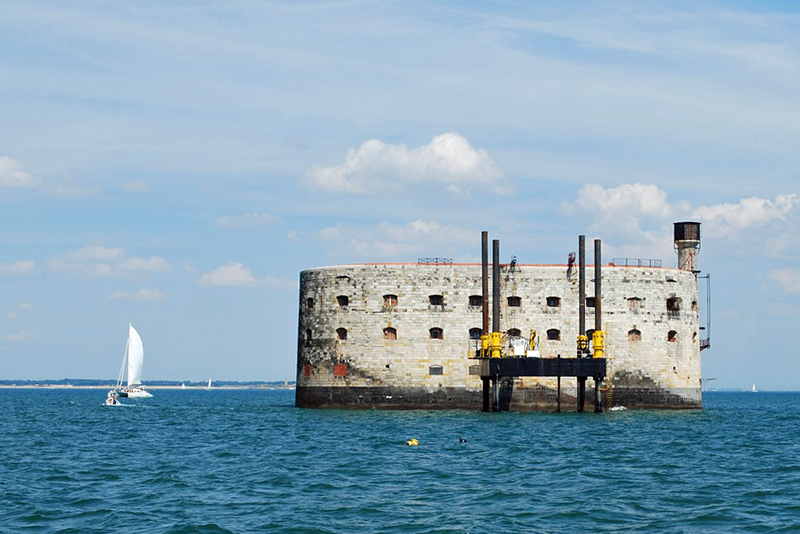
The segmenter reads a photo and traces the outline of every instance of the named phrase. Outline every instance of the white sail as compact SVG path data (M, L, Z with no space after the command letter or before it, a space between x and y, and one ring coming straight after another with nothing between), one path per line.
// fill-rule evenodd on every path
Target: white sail
M143 350L143 346L141 338L132 325L129 325L129 334L127 348L127 363L128 367L127 378L127 385L130 387L141 385L143 363L144 359Z
M152 395L146 390L141 385L143 363L143 346L141 338L132 325L129 325L129 333L116 387L113 391L119 394L119 396L133 398L137 397L142 398L152 397ZM127 386L123 387L123 380L127 371Z

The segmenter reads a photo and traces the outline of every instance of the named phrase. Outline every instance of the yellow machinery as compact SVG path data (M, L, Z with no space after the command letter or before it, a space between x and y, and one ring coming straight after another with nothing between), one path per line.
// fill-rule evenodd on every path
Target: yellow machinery
M588 336L584 335L579 335L577 341L577 349L578 357L588 357L591 346L592 358L604 358L605 350L605 331L595 331L592 335L591 344ZM492 333L480 335L480 348L475 357L482 358L500 358L504 356L503 352L503 333L499 332L490 332ZM536 351L543 348L539 346L539 337L536 330L532 330L530 336L527 350ZM471 358L473 353L470 350Z
M593 333L593 337L592 341L593 347L593 358L604 358L605 342L605 336L606 332L598 330Z
M502 333L498 332L491 332L489 336L489 342L490 358L498 358L502 357Z
M587 354L589 346L588 337L585 335L579 335L577 339L577 357L582 358L584 354Z
M485 334L480 336L481 347L479 353L479 358L501 358L503 355L502 338L503 334L500 332L492 332L489 334Z

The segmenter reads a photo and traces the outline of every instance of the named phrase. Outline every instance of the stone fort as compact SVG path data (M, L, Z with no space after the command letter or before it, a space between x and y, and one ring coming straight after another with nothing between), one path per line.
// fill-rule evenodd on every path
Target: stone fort
M296 406L303 407L366 408L442 408L481 409L481 385L476 357L480 344L483 298L481 264L420 262L412 264L378 263L321 267L301 271L297 365ZM605 408L701 408L701 345L709 343L701 337L698 283L695 255L699 247L699 223L675 223L678 268L662 268L658 262L607 263L600 266L602 282L602 315L608 371L600 387ZM499 322L510 354L521 339L528 347L533 346L543 358L574 358L579 327L579 287L573 265L533 265L512 263L500 265ZM510 410L555 410L557 381L562 399L576 398L577 378L517 377L503 383ZM585 297L586 322L593 325L594 299L590 286Z

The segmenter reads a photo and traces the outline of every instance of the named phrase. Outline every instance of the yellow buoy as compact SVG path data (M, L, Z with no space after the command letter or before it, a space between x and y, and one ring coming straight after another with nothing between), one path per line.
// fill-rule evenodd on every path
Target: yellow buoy
M406 445L411 446L416 446L420 444L416 438L412 438L406 442Z

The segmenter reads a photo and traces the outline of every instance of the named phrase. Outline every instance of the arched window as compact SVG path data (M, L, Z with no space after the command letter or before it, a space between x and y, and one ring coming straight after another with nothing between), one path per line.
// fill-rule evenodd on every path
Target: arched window
M637 310L641 309L642 305L642 299L638 297L632 297L627 299L628 305L629 310Z
M520 307L521 305L521 297L517 296L509 296L507 299L509 308L510 307Z
M469 335L470 339L480 339L480 338L482 334L482 329L480 328L471 328L469 331Z
M308 297L307 299L306 297L306 308L313 308L314 304L314 300L312 297Z
M429 375L443 375L443 367L440 365L433 365L429 366Z
M397 295L389 294L383 296L383 306L388 308L395 307L396 307L398 303L398 299Z
M673 342L673 343L677 341L677 332L673 330L670 330L667 335L667 341L669 342Z
M431 339L443 339L443 329L438 327L434 327L429 330L429 334Z
M347 336L348 334L347 329L343 328L339 328L337 330L336 329L337 339L342 341L347 340Z
M560 336L560 330L556 329L550 329L548 330L547 331L547 339L553 341L560 341L561 337Z
M312 343L312 331L308 328L305 333L305 345L306 347L310 347Z
M638 329L634 328L635 329L631 329L628 333L628 337L629 341L632 341L637 342L641 341L641 333Z
M429 304L432 306L443 306L444 304L444 300L443 295L437 294L433 295L429 295Z
M477 307L482 307L483 303L483 297L480 295L472 295L470 296L469 297L469 306L474 308Z
M507 336L512 337L521 337L521 333L520 329L515 328L511 328L506 331Z
M341 307L347 307L349 303L349 297L345 295L340 295L336 297L338 305Z
M383 335L384 339L391 340L396 340L397 338L397 331L394 327L388 327L383 329Z
M553 307L555 308L560 307L561 303L561 299L558 297L554 296L550 296L546 298L546 303L548 307Z

